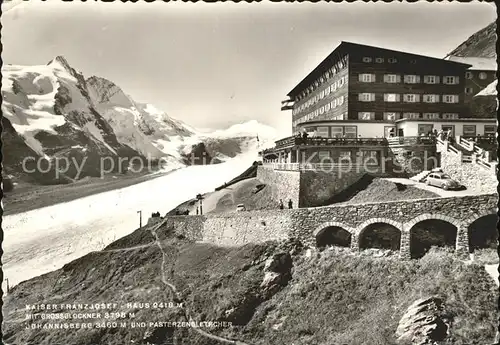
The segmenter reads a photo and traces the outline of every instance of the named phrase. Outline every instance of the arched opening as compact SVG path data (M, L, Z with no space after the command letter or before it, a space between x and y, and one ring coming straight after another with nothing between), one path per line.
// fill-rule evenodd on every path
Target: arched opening
M497 224L498 218L496 214L491 214L479 218L474 221L468 228L469 246L469 250L471 253L478 249L488 249L488 248L496 250L498 237Z
M419 222L410 229L410 246L411 258L422 258L429 250L433 246L450 248L452 251L455 248L457 232L457 227L447 221L436 219L430 219Z
M369 225L363 229L360 235L359 242L360 249L369 249L367 248L383 249L398 250L400 249L401 233L399 229L392 225L384 223L374 223Z
M344 229L338 226L328 226L321 230L316 236L316 244L318 248L323 248L327 246L331 246L350 247L351 241L351 233Z

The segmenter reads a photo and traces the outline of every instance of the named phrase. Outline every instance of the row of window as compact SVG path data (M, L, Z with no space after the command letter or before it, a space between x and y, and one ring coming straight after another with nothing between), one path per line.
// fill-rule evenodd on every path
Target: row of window
M313 112L292 122L292 126L295 127L300 124L306 122L313 120L320 115L318 114L320 113ZM348 118L347 112L344 112L344 113L333 116L329 116L329 120L347 120Z
M414 112L403 112L401 117L401 112L383 112L383 119L387 121L395 121L401 119L401 118L412 119L459 119L459 113L446 113L428 112L424 113ZM311 115L305 116L297 120L293 121L292 125L295 127L300 124L306 122L313 120L320 114L315 112ZM358 120L375 120L375 112L358 112ZM329 118L329 120L347 120L348 118L347 112L340 114Z
M366 63L370 63L374 61L377 63L384 63L385 61L385 59L381 57L377 57L374 59L371 57L364 57L363 56L362 61ZM397 59L392 57L393 58L388 58L387 61L389 63L397 63ZM417 62L416 61L415 59L413 63Z
M315 110L309 113L312 114L317 114L315 115L310 115L312 116L316 116L321 115L326 112L330 111L330 109L334 109L339 106L343 105L347 100L347 95L343 95L339 97L334 99L330 102ZM303 110L307 108L305 106L303 109L301 105L295 112L295 108L292 112L292 115L294 115L301 112Z
M383 82L388 83L400 83L402 76L398 74L383 74ZM363 82L369 83L376 82L376 74L363 73L358 75L358 81ZM403 79L404 83L409 84L417 84L421 82L421 78L420 75L403 75ZM431 75L423 75L423 83L428 84L439 84L441 80L441 76ZM454 85L459 84L459 76L442 76L442 83L448 85Z
M478 75L479 79L483 80L487 79L487 73L483 72L480 72ZM469 71L467 71L465 75L466 79L472 79L473 77L473 72Z
M421 100L425 103L439 103L441 98L443 103L459 103L459 95L442 95L442 96L435 94L424 94ZM403 102L408 103L413 103L420 102L421 94L403 94ZM359 93L358 96L358 100L362 102L371 102L375 101L375 93ZM386 93L384 96L384 102L401 102L401 94Z
M347 84L347 79L348 79L347 75L340 78L332 84L317 94L316 96L312 97L306 102L301 105L297 108L292 110L292 115L294 115L301 112L311 106L317 103L321 100L342 87Z
M346 68L347 64L345 60L338 62L327 71L304 90L296 96L296 101L300 101L315 90L321 85L328 80L339 73L342 70Z
M442 113L444 114L436 113L430 113L430 112L419 114L421 113L409 112L403 112L403 118L414 119L458 119L460 114L456 113ZM401 118L401 113L397 112L383 112L384 120L393 121L397 120ZM358 112L358 120L375 120L375 112Z
M463 124L462 130L463 136L476 136L476 125L467 125ZM418 124L418 135L426 134L434 130L434 124ZM495 125L484 125L484 135L488 136L495 134L497 129ZM450 129L454 132L454 125L441 125L441 129L445 130Z

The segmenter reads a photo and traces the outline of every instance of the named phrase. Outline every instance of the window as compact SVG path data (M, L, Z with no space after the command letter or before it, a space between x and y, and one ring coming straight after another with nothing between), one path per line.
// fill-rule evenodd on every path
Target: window
M429 84L438 84L439 82L439 76L429 75L425 75L424 78L424 83Z
M410 84L415 84L420 82L420 76L418 75L405 75L404 78L404 82Z
M393 112L384 112L384 120L390 121L394 121L399 119L399 113Z
M480 74L479 72L479 79L483 80L487 78L487 74L485 72L481 72Z
M384 77L384 82L389 83L396 83L400 82L400 75L392 74L385 74Z
M404 102L411 103L419 102L419 95L417 94L404 94L404 99L403 97Z
M329 128L325 126L321 126L323 127L317 127L317 136L321 137L325 137L325 138L329 137Z
M344 77L342 77L338 80L337 84L338 82L338 88L342 87L344 84Z
M427 135L433 131L433 125L431 124L419 124L418 127L418 134L419 136L422 134Z
M320 93L320 99L324 98L325 94L324 90L323 92L322 90Z
M318 158L321 160L325 159L329 159L330 157L330 152L328 151L319 151L318 154Z
M420 117L420 113L406 112L404 114L403 112L403 117L409 119L418 119Z
M332 137L342 137L343 135L343 127L341 126L332 126L331 129Z
M339 154L339 159L342 160L350 160L351 158L351 151L341 151Z
M322 115L323 114L325 109L324 110L324 106L323 105L320 109L319 107L319 114Z
M473 77L473 76L472 72L466 72L465 74L465 78L468 79L472 79Z
M383 63L384 62L384 58L379 57L375 59L376 63Z
M415 59L413 59L408 62L411 64L416 64L417 62L417 60Z
M325 92L325 96L329 95L330 93L330 88L328 87L323 91Z
M356 138L357 131L357 127L355 126L345 126L344 129L344 133L346 137L351 138Z
M368 63L372 62L372 58L370 57L363 57L362 61L366 63Z
M473 88L471 87L466 87L465 90L465 94L472 94L473 92Z
M459 101L459 96L457 95L443 95L443 102L446 103L458 103Z
M359 81L362 82L375 82L375 74L359 74Z
M426 119L439 119L439 113L423 113L423 118Z
M360 93L358 97L358 100L364 102L376 101L375 100L375 94L373 93Z
M388 61L390 63L397 63L397 59L395 58L389 58Z
M497 130L495 125L484 125L484 135L487 136L495 136Z
M400 100L400 95L398 94L384 94L384 101L387 102L399 102Z
M331 107L330 103L327 103L325 106L325 112L328 112L329 111Z
M334 120L343 120L347 119L347 114L345 113L337 115L336 115L331 118Z
M443 113L442 116L443 119L457 119L459 118L459 114L457 113Z
M427 94L423 96L423 102L428 103L438 103L439 101L439 95Z
M361 120L374 120L375 118L375 113L373 112L358 112L358 119Z
M476 136L476 125L464 125L463 128L463 136L466 136L471 137Z
M459 84L459 80L458 76L445 76L443 79L443 83L449 85Z
M337 100L337 104L340 105L342 105L344 102L344 96L340 96Z
M337 100L335 99L330 103L331 105L331 107L332 109L337 107Z

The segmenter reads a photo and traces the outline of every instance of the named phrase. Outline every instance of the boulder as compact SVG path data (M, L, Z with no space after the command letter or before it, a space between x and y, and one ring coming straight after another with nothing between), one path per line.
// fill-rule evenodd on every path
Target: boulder
M396 333L398 344L406 344L425 345L438 344L435 342L445 340L449 333L450 321L446 316L443 300L437 296L432 296L417 300L413 304L409 306L399 323Z

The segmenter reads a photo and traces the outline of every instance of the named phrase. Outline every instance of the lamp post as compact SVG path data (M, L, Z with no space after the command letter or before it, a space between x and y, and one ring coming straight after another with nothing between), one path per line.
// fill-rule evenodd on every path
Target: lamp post
M140 228L142 228L142 211L137 211L138 215L139 213L140 221Z
M202 215L203 213L202 204L202 200L203 198L201 194L197 194L196 198L199 202L199 212L200 210L199 214Z

